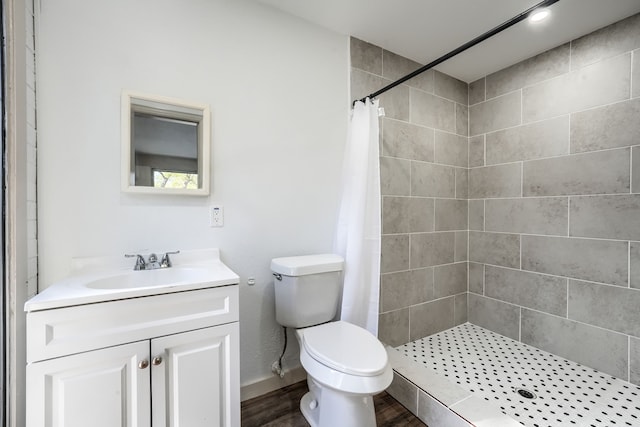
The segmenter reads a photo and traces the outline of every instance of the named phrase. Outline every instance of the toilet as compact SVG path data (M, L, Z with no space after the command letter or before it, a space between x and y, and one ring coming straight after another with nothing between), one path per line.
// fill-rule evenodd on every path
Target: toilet
M272 260L271 269L275 277L275 293L276 319L279 324L296 329L296 337L300 345L300 361L307 374L309 390L300 401L300 409L309 424L313 427L376 427L375 413L372 396L386 389L391 383L393 374L385 349L380 341L368 331L360 327L344 321L333 321L340 301L342 272L344 261L340 256L331 254L277 258Z

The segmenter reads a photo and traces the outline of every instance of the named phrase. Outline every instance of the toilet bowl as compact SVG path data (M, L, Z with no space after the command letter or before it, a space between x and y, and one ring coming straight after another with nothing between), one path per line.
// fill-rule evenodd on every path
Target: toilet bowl
M376 427L376 422L372 396L386 389L391 383L393 375L385 348L375 336L365 329L344 321L334 321L340 297L343 260L340 256L331 254L279 258L273 259L270 265L275 277L276 320L279 324L296 329L296 336L300 345L300 362L307 373L309 390L300 401L301 412L312 427Z
M301 399L300 408L303 414L312 427L338 426L359 427L376 426L375 413L372 396L384 390L390 385L393 375L384 346L370 333L364 329L343 321L337 321L297 330L296 335L300 344L300 361L308 376L309 392Z

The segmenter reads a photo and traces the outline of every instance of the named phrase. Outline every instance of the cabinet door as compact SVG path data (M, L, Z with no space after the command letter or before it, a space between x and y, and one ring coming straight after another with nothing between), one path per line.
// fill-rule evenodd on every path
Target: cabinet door
M152 367L152 386L153 400L152 414L154 426L179 427L213 427L218 426L235 427L240 425L239 376L239 341L238 322L227 324L154 339L151 343Z
M33 363L27 365L27 427L112 427L116 426L139 427L150 427L150 368L148 367L149 341L144 341Z

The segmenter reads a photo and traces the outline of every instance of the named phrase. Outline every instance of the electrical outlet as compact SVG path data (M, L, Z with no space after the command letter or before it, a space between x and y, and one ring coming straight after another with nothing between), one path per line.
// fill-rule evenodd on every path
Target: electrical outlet
M223 227L224 223L224 213L223 206L218 205L210 206L209 216L210 214L210 227Z

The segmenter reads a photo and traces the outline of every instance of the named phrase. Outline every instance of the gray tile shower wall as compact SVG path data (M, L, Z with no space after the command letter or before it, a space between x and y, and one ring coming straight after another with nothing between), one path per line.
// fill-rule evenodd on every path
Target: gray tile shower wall
M384 107L386 116L380 119L381 137L381 188L383 216L381 294L379 336L383 342L396 346L452 327L467 321L468 199L469 130L468 84L437 71L431 70L380 96L380 105ZM351 99L358 99L419 68L420 64L352 37L351 42Z
M468 318L470 322L640 385L640 184L640 15L636 15L473 82L469 86L469 227L469 281Z
M640 385L640 100L640 15L636 15L467 84L433 70L396 88L379 98L387 116L381 119L381 187L383 215L381 299L379 336L385 343L396 346L467 321ZM359 98L420 67L418 63L359 40L351 39L351 99Z

